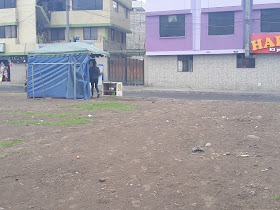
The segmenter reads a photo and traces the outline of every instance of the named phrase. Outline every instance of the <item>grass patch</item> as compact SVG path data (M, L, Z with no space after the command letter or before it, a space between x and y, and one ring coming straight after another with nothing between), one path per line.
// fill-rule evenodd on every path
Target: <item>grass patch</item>
M273 196L273 200L280 200L280 195L275 195L277 196Z
M5 155L1 155L0 158L1 159L8 157L8 154L3 154Z
M28 151L24 151L14 150L16 151L12 151L11 153L16 154L29 155L34 154L32 152Z
M116 101L112 100L108 100L108 101L93 103L89 103L78 105L71 105L59 106L62 108L79 108L85 111L96 110L101 110L118 111L133 111L135 107L135 105L134 104L126 103L120 103Z
M78 118L76 119L69 119L57 121L51 121L53 122L47 121L29 120L23 120L7 121L7 123L22 124L26 124L43 125L48 125L63 126L67 126L83 124L87 124L92 122L92 120L88 119Z
M16 113L18 112L12 112L14 113L10 113L8 114L15 115L19 115L34 116L52 117L65 117L76 116L79 114L73 113L53 113L37 112L22 112Z
M8 141L1 141L0 143L0 147L11 147L17 144L22 142L22 140L18 139L14 139L16 140Z

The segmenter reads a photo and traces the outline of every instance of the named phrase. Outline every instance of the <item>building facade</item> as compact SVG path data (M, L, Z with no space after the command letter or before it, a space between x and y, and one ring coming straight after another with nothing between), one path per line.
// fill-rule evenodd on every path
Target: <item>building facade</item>
M145 70L145 85L150 86L161 87L184 88L194 90L239 90L268 91L280 91L280 53L277 53L278 47L280 48L280 39L277 43L278 36L280 37L280 0L251 0L252 5L250 19L250 34L255 35L272 36L271 40L274 44L270 43L264 38L262 47L270 48L270 53L260 53L259 43L260 39L252 40L252 52L249 57L245 56L245 0L187 0L169 1L149 0L146 6L146 47ZM254 45L257 50L253 50Z
M23 84L26 78L27 60L26 54L30 51L32 51L51 43L65 42L66 38L66 0L31 0L27 2L26 0L6 0L0 2L0 62L9 67L10 76L9 80L13 83L18 83ZM90 1L84 0L70 0L70 42L78 41L89 43L100 49L107 51L116 50L126 50L126 34L130 32L130 12L132 8L131 0L94 0ZM105 72L107 68L107 59L101 57L98 62L104 64Z

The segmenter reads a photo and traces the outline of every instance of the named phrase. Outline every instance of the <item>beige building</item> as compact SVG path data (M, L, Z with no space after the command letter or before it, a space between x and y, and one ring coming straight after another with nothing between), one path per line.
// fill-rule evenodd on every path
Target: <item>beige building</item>
M13 83L23 83L26 77L27 61L26 55L30 51L35 50L47 44L58 42L65 42L66 36L66 0L6 0L0 2L0 65L9 66L9 80ZM81 41L89 43L100 49L108 51L117 51L126 50L126 34L130 32L130 20L131 0L70 0L70 41ZM97 61L105 66L105 80L108 60L103 58Z

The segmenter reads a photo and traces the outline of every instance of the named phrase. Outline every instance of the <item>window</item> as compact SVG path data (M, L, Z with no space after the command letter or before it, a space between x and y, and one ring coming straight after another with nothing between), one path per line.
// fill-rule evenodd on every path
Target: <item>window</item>
M255 58L245 58L245 54L238 54L237 57L237 68L255 68Z
M193 57L192 55L189 55L185 56L178 56L178 72L193 72Z
M0 9L11 8L16 8L16 0L0 0Z
M266 10L261 10L261 32L280 32L280 9L264 9Z
M5 26L1 26L0 29L0 38L5 38Z
M209 13L209 18L208 25L209 23L208 34L211 35L229 35L234 34L235 13L233 12L216 12L214 13Z
M56 29L51 29L51 40L54 41L65 40L65 29L63 28L58 28Z
M114 41L115 39L115 30L113 29L111 29L111 40Z
M127 8L124 8L124 13L126 18L128 19L128 18L129 14L128 16L129 13Z
M117 14L118 12L118 3L115 1L113 1L113 9Z
M121 32L120 33L120 43L125 43L126 38L125 33Z
M171 15L167 16L160 16L160 37L172 37L185 36L185 15Z
M88 28L84 28L83 31L84 40L97 40L98 38L98 28L92 27L86 27Z
M48 7L50 11L66 11L66 0L50 0L48 3Z
M17 38L17 26L0 26L0 38Z
M72 6L73 10L103 10L103 0L89 0L91 1L87 0L72 0Z

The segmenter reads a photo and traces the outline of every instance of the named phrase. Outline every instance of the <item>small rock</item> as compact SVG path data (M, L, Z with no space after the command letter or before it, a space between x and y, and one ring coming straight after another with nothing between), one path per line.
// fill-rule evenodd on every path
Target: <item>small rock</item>
M226 156L229 156L230 154L230 152L228 152L222 155Z
M88 115L89 118L94 117L92 115Z
M209 147L211 146L211 143L208 143L204 146Z
M198 147L194 147L193 149L192 147L192 152L195 152L193 153L198 152L204 152L204 150L202 148Z
M260 139L260 137L255 135L247 135L248 138L255 139Z
M167 123L169 123L169 120L166 120Z
M263 169L262 172L264 172L268 171L268 169Z
M249 155L240 155L240 157L249 157Z
M256 185L252 183L251 185L250 183L250 187L254 188L258 187Z
M250 193L253 197L254 196L256 195L255 191L251 191Z
M105 182L106 180L106 178L99 178L99 182Z

